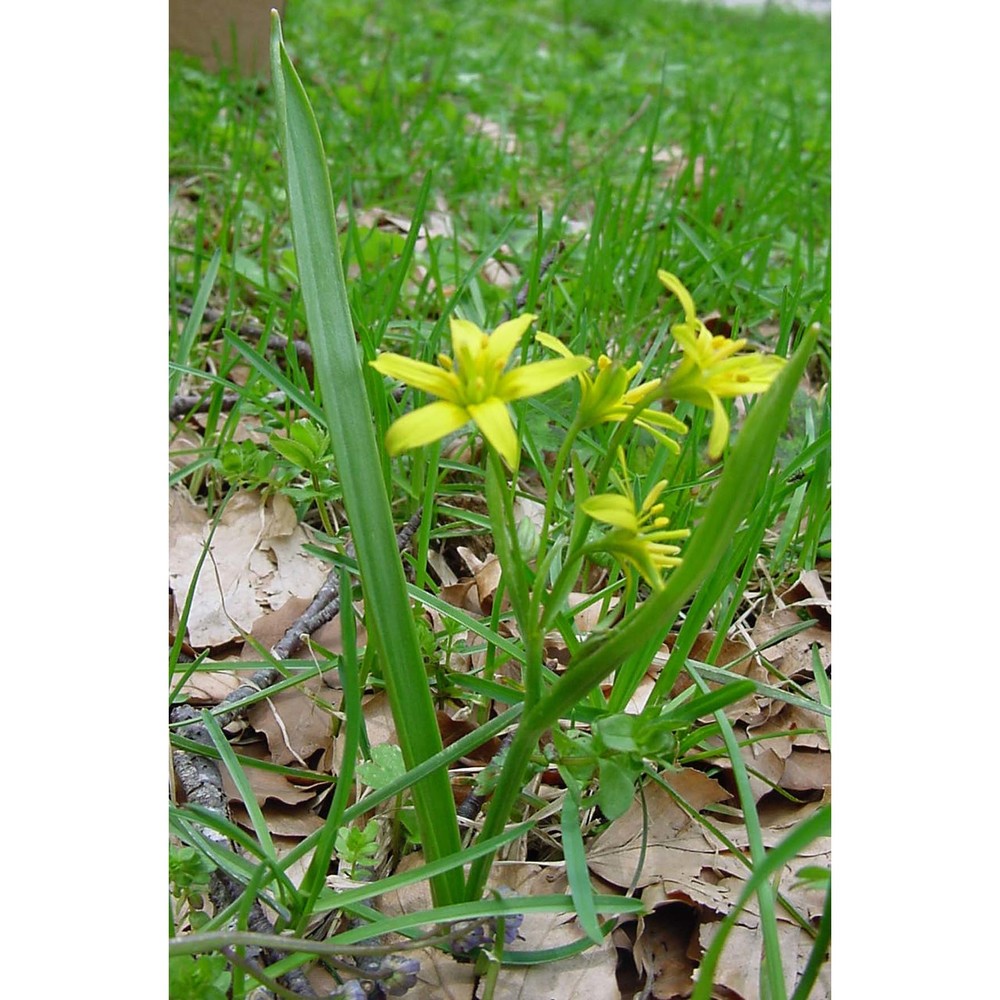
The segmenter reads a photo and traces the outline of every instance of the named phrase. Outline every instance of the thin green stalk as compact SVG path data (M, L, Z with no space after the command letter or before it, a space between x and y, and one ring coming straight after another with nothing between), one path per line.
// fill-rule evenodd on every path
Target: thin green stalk
M408 769L441 752L442 745L396 543L396 535L382 472L381 454L375 438L358 347L353 330L336 231L334 205L325 153L310 103L283 44L278 13L272 12L271 62L298 275L313 352L316 374L360 569L369 634L378 653L401 748ZM447 771L440 768L412 787L421 839L429 861L458 852L461 842ZM431 880L434 902L444 905L462 898L464 883L461 871L452 869Z
M526 710L538 701L541 695L542 659L542 638L539 631L537 617L532 614L524 564L520 552L513 512L512 491L508 486L499 454L490 445L488 449L488 462L486 480L486 492L494 536L494 542L524 646L525 656L523 671Z
M549 487L546 492L546 500L542 526L539 536L537 558L540 566L546 554L549 533L551 528L556 497L561 493L562 476L570 450L581 428L578 418L571 425L562 441L550 476ZM534 592L539 595L544 589L544 580L540 573Z

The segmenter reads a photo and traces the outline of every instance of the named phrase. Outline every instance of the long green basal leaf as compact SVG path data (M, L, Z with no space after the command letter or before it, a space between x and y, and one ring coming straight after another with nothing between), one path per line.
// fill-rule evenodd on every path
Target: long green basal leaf
M524 717L507 757L480 836L487 839L501 830L516 801L527 764L541 734L571 710L579 702L653 632L666 635L682 607L723 558L736 531L755 500L768 474L778 438L787 423L791 400L817 340L817 333L810 330L767 392L756 401L726 461L725 468L700 523L684 550L683 563L671 572L664 586L608 635L583 644L558 681ZM485 884L491 859L485 857L472 865L467 891L470 898L477 898Z
M336 231L334 204L322 141L308 98L284 47L278 14L272 11L271 64L279 121L280 143L285 162L294 247L316 373L361 574L368 627L381 661L385 682L404 760L409 769L442 750L442 746L408 597L366 391L358 348L351 320ZM447 772L440 768L412 787L421 839L429 861L458 852L461 844ZM434 899L440 906L462 899L464 887L462 872L452 869L431 880Z

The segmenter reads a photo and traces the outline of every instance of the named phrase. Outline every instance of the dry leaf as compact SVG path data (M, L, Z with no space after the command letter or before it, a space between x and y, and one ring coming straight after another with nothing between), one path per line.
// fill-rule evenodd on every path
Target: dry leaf
M832 637L830 631L818 623L767 648L762 654L785 676L794 677L800 674L812 675L812 645L818 644L821 665L825 668L830 666L832 654ZM802 619L792 607L774 609L760 615L750 635L759 648L771 638L792 626L800 624Z
M697 908L678 902L660 906L650 915L640 919L636 938L632 951L636 967L650 986L649 996L662 1000L689 996L694 985L693 974L698 964L697 958L690 955L690 945L699 925Z
M593 946L580 954L560 961L539 965L504 968L501 972L493 1000L537 1000L541 998L570 998L576 996L595 998L616 998L620 996L616 978L617 953L609 936L601 946ZM519 929L519 939L505 949L509 952L552 948L579 940L584 934L573 913L528 913ZM493 886L505 886L520 895L540 895L569 892L564 869L524 862L498 862L489 883Z
M196 671L181 688L181 694L185 696L188 704L207 705L214 705L220 702L241 684L239 673L232 671Z
M309 806L285 807L270 804L263 812L270 833L287 837L301 839L310 835L322 827L324 821ZM230 807L233 820L246 829L252 830L252 825L249 819L249 815L241 804L233 803Z
M762 937L756 926L748 926L740 920L736 924L727 938L714 975L714 984L730 991L726 996L737 1000L760 1000L759 981L762 962ZM812 940L799 926L778 919L778 938L787 995L792 996L801 970L805 968L811 949ZM828 964L822 968L809 996L810 1000L826 1000L830 995L830 968ZM718 925L703 922L700 929L700 944L703 950L709 946Z
M694 822L666 791L655 784L648 784L645 791L648 825L645 831L645 856L637 883L640 888L658 880L673 880L684 886L687 879L699 878L704 855L711 855L715 849L700 825ZM633 882L643 851L643 803L637 798L624 815L610 824L590 845L587 854L588 866L593 873L616 886L627 887ZM694 808L700 810L710 804L725 801L731 794L713 779L692 768L685 768L677 772L664 772L663 779Z
M302 547L309 537L304 529L295 523L294 511L286 497L275 495L265 502L259 493L243 491L235 494L227 505L212 540L211 550L198 579L188 621L188 640L195 649L220 645L240 636L240 630L249 631L264 609L280 608L291 596L312 597L326 577L329 568L320 560L305 553ZM170 491L170 534L169 575L177 606L183 606L209 532L208 514L194 503L183 489L176 487Z
M247 719L252 728L265 736L273 763L286 766L297 765L323 771L332 753L334 721L331 709L318 702L328 691L320 677L312 676L295 687L287 688L255 703L247 709Z

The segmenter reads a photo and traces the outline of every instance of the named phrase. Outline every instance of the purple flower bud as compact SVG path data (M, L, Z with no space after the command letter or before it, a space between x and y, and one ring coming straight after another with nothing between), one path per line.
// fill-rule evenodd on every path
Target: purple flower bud
M466 955L481 947L489 947L493 942L492 936L483 925L477 925L470 930L453 939L452 948L454 954L461 955Z
M380 979L382 989L390 996L402 996L416 984L418 974L420 970L420 963L417 959L397 954L393 954L386 957L382 964L382 974L389 973Z

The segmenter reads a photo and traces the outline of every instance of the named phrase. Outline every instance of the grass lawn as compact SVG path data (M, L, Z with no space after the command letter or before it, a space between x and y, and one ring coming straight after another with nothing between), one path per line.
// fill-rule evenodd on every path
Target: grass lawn
M396 355L431 366L457 349L456 318L488 331L527 311L537 318L511 351L525 373L562 355L531 336L541 329L594 367L537 393L510 396L517 442L514 462L490 436L502 419L460 423L418 447L391 448L394 422L435 398L403 362L360 367L379 452L355 474L368 419L337 424L351 394L321 333L303 249L274 87L170 57L171 698L174 709L212 707L249 677L267 677L267 695L243 688L231 716L201 721L201 740L172 715L179 790L172 806L172 996L250 995L262 964L295 995L356 996L358 977L419 997L618 996L828 996L831 525L830 521L830 18L683 3L371 3L298 0L281 29L325 148L349 312L364 363ZM720 411L670 377L688 354L674 328L693 319L661 270L676 277L689 294L705 337L745 338L742 356L790 358L803 339L816 344L781 413L767 391L723 395ZM360 476L386 492L406 574L405 630L419 646L419 697L386 653L399 638L369 607L391 603L395 577L376 560ZM587 423L586 391L605 367L636 387L660 379L677 390L662 406ZM272 652L324 582L357 611L321 623L308 643ZM210 761L225 775L220 801L193 806L187 778ZM304 961L267 937L281 931L327 940L325 953ZM676 543L683 570L650 545L655 530L693 529ZM627 546L610 494L649 520ZM522 731L571 691L515 765ZM747 462L767 420L781 421L776 447ZM437 843L427 811L444 788L441 824L456 836ZM438 731L415 731L425 684ZM440 786L410 771L438 752ZM679 581L710 550L697 586L682 596ZM601 673L616 635L639 636ZM445 864L460 842L468 869ZM229 945L273 947L241 958ZM480 871L490 891L465 893ZM324 264L318 287L339 288Z

